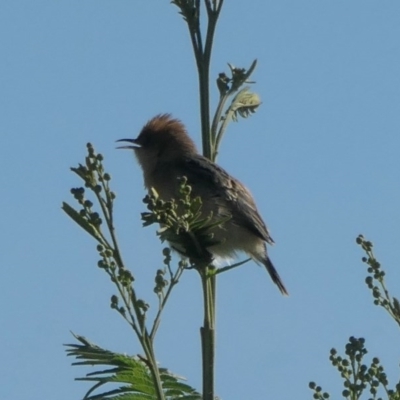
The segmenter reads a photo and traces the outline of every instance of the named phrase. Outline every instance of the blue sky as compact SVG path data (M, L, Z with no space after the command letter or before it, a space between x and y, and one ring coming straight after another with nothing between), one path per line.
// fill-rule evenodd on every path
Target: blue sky
M375 243L377 255L387 272L388 286L397 297L400 278L398 255L400 140L400 5L398 1L347 0L327 1L226 1L216 35L211 76L227 70L227 62L246 67L258 58L254 89L264 101L256 115L231 126L223 141L218 162L250 188L277 244L269 252L291 295L283 299L264 270L252 262L219 278L216 393L224 400L312 398L307 382L314 379L338 398L343 387L328 360L330 347L342 349L350 335L365 337L371 355L379 355L393 381L398 377L399 349L397 327L382 310L374 307L364 280L366 273L355 238L361 232ZM134 355L141 350L122 319L108 307L114 288L97 266L95 243L60 210L61 201L73 202L68 189L81 184L68 168L82 162L88 140L103 154L117 195L116 225L126 261L137 276L137 292L155 307L152 278L161 264L161 248L152 228L141 229L140 215L144 193L140 169L129 153L115 150L115 139L136 136L143 124L157 113L169 112L183 121L196 142L200 145L197 88L194 60L185 24L169 1L19 0L0 4L0 109L1 221L0 340L2 397L15 399L81 399L89 385L72 381L84 371L70 365L61 344L73 342L70 329L104 347ZM190 385L201 388L199 328L202 320L200 281L190 270L177 288L166 311L156 344L160 364L187 378ZM212 103L215 108L218 93L212 85Z

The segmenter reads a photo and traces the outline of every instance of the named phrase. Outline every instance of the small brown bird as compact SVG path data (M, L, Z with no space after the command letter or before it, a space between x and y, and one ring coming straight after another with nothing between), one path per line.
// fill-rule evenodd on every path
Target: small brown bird
M203 205L202 210L206 216L212 213L219 220L225 217L231 217L222 227L213 231L215 240L221 242L206 249L216 257L231 258L241 251L246 253L255 261L264 265L275 283L283 294L289 295L267 252L266 243L272 245L274 242L258 211L252 195L246 187L216 164L199 154L194 143L189 136L183 124L178 120L173 118L167 113L153 118L144 126L136 139L124 139L118 140L133 144L122 147L133 149L144 174L144 183L147 189L154 188L163 200L167 201L177 197L179 192L179 177L186 176L191 187L193 195L201 197Z

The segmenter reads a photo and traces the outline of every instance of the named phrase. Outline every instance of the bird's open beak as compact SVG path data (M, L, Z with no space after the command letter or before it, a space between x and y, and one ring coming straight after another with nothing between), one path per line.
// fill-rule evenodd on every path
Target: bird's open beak
M118 146L117 149L137 149L141 147L141 145L137 143L137 139L119 139L121 140L117 140L117 142L125 142L132 143L132 145Z

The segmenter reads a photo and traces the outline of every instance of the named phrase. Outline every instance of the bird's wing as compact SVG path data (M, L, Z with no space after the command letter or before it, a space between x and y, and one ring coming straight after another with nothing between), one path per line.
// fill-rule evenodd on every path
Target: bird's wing
M268 243L273 244L274 242L267 228L258 211L253 198L249 190L237 180L231 176L222 168L201 155L197 155L186 160L181 167L188 179L188 183L192 186L194 194L204 198L205 196L212 197L218 203L226 203L227 207L233 214L233 222L248 229L248 230Z

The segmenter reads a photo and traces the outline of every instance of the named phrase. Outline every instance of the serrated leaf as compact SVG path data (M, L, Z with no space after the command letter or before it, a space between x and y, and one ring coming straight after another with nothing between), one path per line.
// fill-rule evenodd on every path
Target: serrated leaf
M67 344L67 355L75 357L78 361L72 365L105 365L110 368L103 369L86 374L86 376L76 379L81 381L96 382L86 394L84 399L89 400L157 400L155 388L150 370L146 363L142 358L129 356L124 354L116 353L103 349L98 346L93 344L82 336L72 334L81 344ZM174 399L187 400L202 400L201 395L194 389L185 383L181 382L183 378L176 375L164 368L159 368L160 376L166 399L170 400ZM119 387L99 394L91 394L102 386L110 383L115 386L115 384L122 384Z

